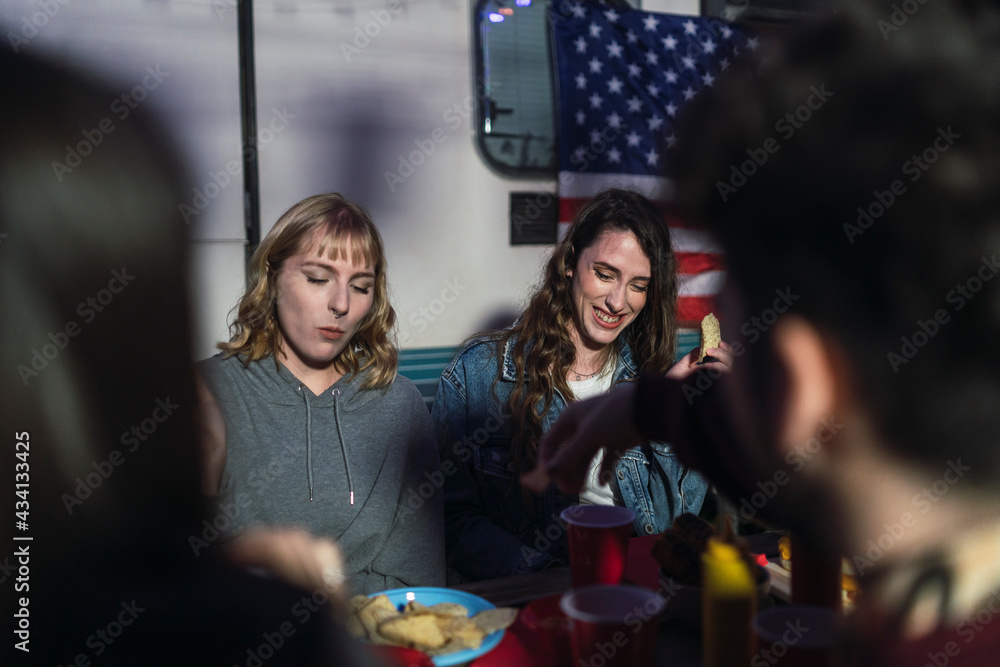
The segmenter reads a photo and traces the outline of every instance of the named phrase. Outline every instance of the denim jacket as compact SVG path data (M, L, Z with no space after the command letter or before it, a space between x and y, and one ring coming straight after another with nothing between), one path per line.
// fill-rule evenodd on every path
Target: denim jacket
M431 414L441 451L448 564L466 579L477 580L543 569L554 564L568 564L564 522L558 517L562 510L578 501L578 496L559 493L551 486L543 496L534 496L521 488L511 454L512 429L505 406L515 380L512 339L502 357L502 373L497 379L499 334L478 338L464 347L442 374ZM617 481L623 503L637 515L632 530L639 535L664 532L681 512L699 512L708 486L703 477L682 467L667 443L648 443L628 450L616 465ZM633 379L636 374L629 346L619 337L618 359L611 386ZM546 432L555 422L567 402L558 392L541 423Z

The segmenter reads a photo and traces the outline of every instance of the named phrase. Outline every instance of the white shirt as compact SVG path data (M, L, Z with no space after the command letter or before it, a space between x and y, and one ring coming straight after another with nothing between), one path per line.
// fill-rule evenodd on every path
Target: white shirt
M599 475L603 458L603 450L599 450L589 466L584 487L580 492L579 499L581 504L622 505L617 486L617 480L613 477L610 484L600 484ZM613 377L614 364L612 359L598 375L579 381L568 381L569 386L577 400L581 400L604 394L610 390Z

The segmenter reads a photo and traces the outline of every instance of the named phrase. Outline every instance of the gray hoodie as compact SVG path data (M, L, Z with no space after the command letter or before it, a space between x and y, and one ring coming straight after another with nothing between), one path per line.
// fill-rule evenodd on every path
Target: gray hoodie
M344 556L353 593L365 593L406 586L441 586L445 578L442 495L436 481L441 475L434 434L428 411L412 382L399 375L388 389L359 391L363 376L344 377L318 397L272 357L245 366L237 357L225 359L218 355L198 363L198 369L217 401L226 421L227 456L220 501L235 507L230 533L254 525L302 528L317 536L335 539Z

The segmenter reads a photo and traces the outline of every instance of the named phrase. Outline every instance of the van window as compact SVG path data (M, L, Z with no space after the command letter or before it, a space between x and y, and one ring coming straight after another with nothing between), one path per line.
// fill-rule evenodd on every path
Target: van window
M554 91L547 14L550 3L545 0L478 0L474 14L474 52L478 85L476 126L477 144L483 158L490 167L505 175L532 178L555 178L557 173L557 155L554 106Z

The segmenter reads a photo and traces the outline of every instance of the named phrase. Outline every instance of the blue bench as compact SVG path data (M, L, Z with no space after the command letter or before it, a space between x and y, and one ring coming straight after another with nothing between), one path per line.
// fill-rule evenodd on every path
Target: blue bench
M399 350L398 372L412 381L420 392L429 410L432 406L441 374L457 353L459 347L437 347L433 348L418 348Z
M457 353L459 347L435 347L433 348L418 348L399 350L398 372L412 381L420 392L429 410L432 406L441 374ZM677 357L680 358L700 343L700 331L695 329L683 329L677 335Z

